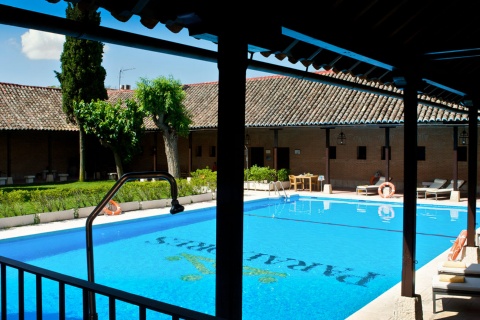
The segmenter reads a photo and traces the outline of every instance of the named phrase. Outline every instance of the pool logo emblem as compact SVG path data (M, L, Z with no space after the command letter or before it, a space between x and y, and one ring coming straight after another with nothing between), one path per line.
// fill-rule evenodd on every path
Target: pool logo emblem
M181 280L186 281L197 281L201 279L206 275L210 275L215 274L215 266L216 268L215 260L210 258L190 254L186 253L182 253L177 256L166 257L166 259L170 261L179 261L184 259L193 265L199 272L199 274L193 274L185 275L181 276ZM247 266L243 266L243 274L249 276L257 276L260 283L270 283L277 282L279 277L286 277L287 273L274 272L257 268Z

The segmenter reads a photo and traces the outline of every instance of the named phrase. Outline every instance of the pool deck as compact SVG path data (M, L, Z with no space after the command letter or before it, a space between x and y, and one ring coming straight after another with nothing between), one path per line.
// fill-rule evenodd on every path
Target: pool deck
M417 315L417 319L456 319L467 320L480 318L480 297L475 298L467 297L440 296L437 302L437 313L433 314L431 283L432 277L436 272L436 267L439 262L445 260L447 254L447 250L415 273L415 293L421 297L423 318ZM398 284L348 318L346 320L372 320L405 319L395 312L397 301L401 296L400 284ZM86 218L77 219L11 228L0 231L0 239L80 227L84 227ZM367 199L373 201L382 201L403 202L403 195L395 193L392 198L384 199L377 195L357 195L355 191L349 190L335 190L330 194L317 191L301 191L285 190L286 195L297 194L307 196L317 196L344 199ZM96 218L95 224L109 223L115 221L133 219L161 214L169 214L169 208L127 212L121 215L113 216L102 215ZM460 202L454 202L447 199L438 200L430 199L417 199L418 204L425 203L439 205L467 205L467 198L460 198ZM275 192L246 190L244 194L245 200L252 200L269 196L275 196ZM215 200L190 204L185 207L191 209L202 208L215 205ZM477 199L477 206L480 206L480 200Z

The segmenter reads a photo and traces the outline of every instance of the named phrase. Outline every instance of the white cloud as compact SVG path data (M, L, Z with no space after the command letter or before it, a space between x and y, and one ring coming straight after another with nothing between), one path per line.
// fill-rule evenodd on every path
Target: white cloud
M57 34L44 32L31 29L25 33L21 36L22 44L22 51L29 59L36 60L59 60L61 54L63 50L63 44L65 40L65 36Z

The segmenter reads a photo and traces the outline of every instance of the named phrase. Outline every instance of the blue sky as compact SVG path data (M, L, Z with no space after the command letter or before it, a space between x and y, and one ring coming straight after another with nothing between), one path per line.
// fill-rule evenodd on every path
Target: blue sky
M60 56L63 49L64 36L0 24L0 82L39 86L60 86L53 71L61 71ZM152 79L161 76L172 76L183 84L188 84L214 81L218 81L218 70L215 63L207 62L119 46L105 43L103 61L102 65L107 71L105 87L115 89L119 86L120 70L126 70L121 73L121 84L130 84L133 89L141 77ZM119 22L106 11L101 11L101 25L165 40L199 47L217 52L217 46L210 42L189 37L186 29L177 34L173 33L160 23L152 30L145 27L140 23L138 17L134 16L126 23ZM30 10L61 17L65 17L66 2L60 1L55 4L50 3L45 0L0 0L0 4ZM260 54L256 54L253 59L273 63L302 70L301 66L295 66L287 61L279 61L275 57L263 58ZM270 74L254 71L247 71L247 78L270 75Z

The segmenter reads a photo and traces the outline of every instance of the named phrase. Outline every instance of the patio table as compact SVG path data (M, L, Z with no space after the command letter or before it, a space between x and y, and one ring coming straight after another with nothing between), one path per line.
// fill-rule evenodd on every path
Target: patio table
M302 179L302 180L304 183L305 186L305 183L308 179L309 190L311 193L312 189L312 180L318 180L318 175L299 175L294 177L296 178L294 179ZM297 189L296 184L295 186L295 192Z

